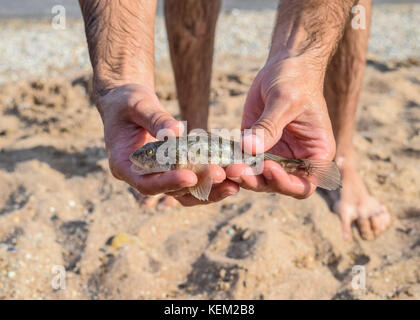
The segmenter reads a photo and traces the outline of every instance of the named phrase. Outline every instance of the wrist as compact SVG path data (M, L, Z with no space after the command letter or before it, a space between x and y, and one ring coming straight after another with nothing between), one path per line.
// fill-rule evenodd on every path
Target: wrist
M101 97L105 96L109 92L114 89L128 85L140 85L154 91L154 76L153 72L141 72L136 70L141 70L140 68L136 69L128 66L121 67L122 72L114 72L108 69L110 68L98 67L94 68L93 83L95 95Z
M285 51L278 52L280 53L270 55L267 60L264 68L271 70L275 70L279 74L283 74L288 75L288 78L293 77L303 77L312 83L316 83L323 84L326 71L327 63L319 57L315 56L308 52L297 56L292 53Z

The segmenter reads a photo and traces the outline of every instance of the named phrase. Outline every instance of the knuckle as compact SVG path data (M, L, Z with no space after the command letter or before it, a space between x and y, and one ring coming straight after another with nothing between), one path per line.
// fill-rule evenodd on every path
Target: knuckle
M150 121L151 127L157 134L159 130L160 128L161 130L161 124L168 120L168 115L164 112L155 112L151 117Z
M300 103L301 100L299 91L295 88L288 87L280 91L279 93L279 97L278 98L289 103L289 104L294 105L298 103Z
M275 137L277 136L279 132L278 128L274 122L271 119L267 118L263 118L261 119L260 119L256 122L255 127L257 127L262 128L264 130L264 134L269 136L271 137Z

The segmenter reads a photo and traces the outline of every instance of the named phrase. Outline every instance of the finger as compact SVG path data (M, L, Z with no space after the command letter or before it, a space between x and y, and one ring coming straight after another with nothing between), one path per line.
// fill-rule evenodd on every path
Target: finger
M239 190L239 186L235 183L231 181L226 180L220 184L214 186L211 192L207 201L203 201L199 200L192 195L191 194L187 194L183 196L175 198L184 206L189 206L202 205L220 201L232 195L236 194Z
M181 197L189 193L190 193L190 192L189 188L184 188L176 191L168 192L167 191L166 195L177 198Z
M226 178L225 170L219 166L212 164L210 166L210 173L212 177L213 184L219 184L223 182ZM171 192L165 193L173 197L180 197L186 194L190 193L189 188L185 188Z
M280 139L282 135L284 126L285 126L293 120L294 114L289 110L290 102L277 93L270 93L265 103L265 107L263 112L255 123L251 126L250 130L245 130L243 137L243 147L245 152L254 154L266 151L272 148Z
M263 175L269 187L272 191L287 195L292 196L296 198L301 199L309 197L315 190L316 186L309 181L305 179L291 174L287 174L282 167L278 164L272 161L265 161L264 164Z
M148 97L137 102L134 107L134 112L131 119L138 125L144 128L153 136L162 140L166 136L179 136L184 131L184 127L182 123L174 119L161 105L157 97Z
M181 169L167 172L138 176L135 178L136 180L137 189L144 194L151 195L170 192L193 186L197 183L197 178L195 174L189 170Z
M267 191L267 185L265 180L263 176L254 174L252 168L245 164L234 164L226 167L226 175L228 179L237 183L242 188L259 192Z
M217 165L213 164L210 164L210 170L212 178L213 184L218 184L222 182L226 179L226 175L225 170L221 167Z
M197 176L192 171L184 169L175 170L167 172L144 175L137 175L132 172L130 168L132 163L128 160L125 160L112 166L112 171L115 177L126 182L143 194L148 195L153 195L175 191L193 186L197 183Z

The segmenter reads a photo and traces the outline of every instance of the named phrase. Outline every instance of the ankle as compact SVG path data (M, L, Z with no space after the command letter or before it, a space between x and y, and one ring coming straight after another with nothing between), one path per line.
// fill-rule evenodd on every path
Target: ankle
M338 166L341 170L351 169L355 169L356 167L356 162L357 158L356 153L352 145L351 147L345 148L337 148L336 156L335 159Z

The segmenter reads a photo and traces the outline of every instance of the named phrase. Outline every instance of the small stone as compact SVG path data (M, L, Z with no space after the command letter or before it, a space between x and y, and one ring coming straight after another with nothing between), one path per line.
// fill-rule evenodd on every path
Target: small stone
M11 279L13 279L16 275L17 274L13 271L9 271L7 274L7 276Z
M112 238L111 247L115 249L118 249L129 244L134 243L136 238L132 235L125 233L121 233L116 235Z
M69 207L75 207L76 206L76 202L74 200L70 200L68 203Z

